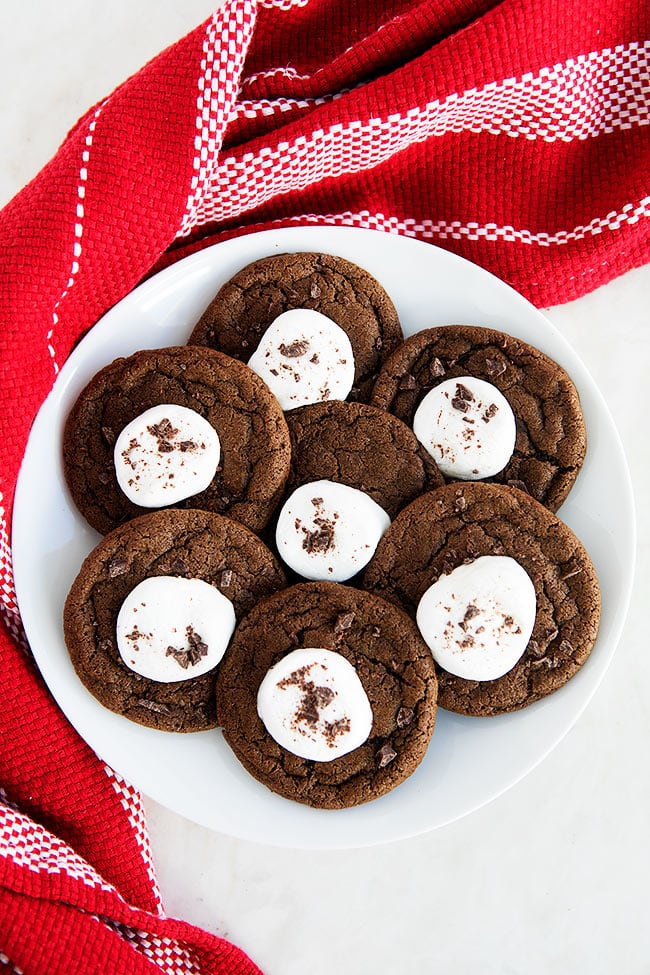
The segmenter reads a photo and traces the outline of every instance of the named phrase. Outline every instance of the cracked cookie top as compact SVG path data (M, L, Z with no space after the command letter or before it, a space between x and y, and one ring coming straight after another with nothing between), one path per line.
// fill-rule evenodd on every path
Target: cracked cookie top
M259 600L287 584L280 566L260 539L238 522L206 511L169 509L144 515L121 526L105 537L85 559L67 598L64 610L64 635L73 665L83 684L104 706L136 722L166 731L199 731L216 725L214 697L215 667L197 677L212 649L206 628L193 628L191 615L184 621L178 638L166 650L162 641L163 664L170 672L156 680L132 669L120 654L118 620L122 606L131 611L130 603L147 581L186 585L199 580L222 602L229 602L238 620ZM145 623L135 614L129 627L124 628L132 658L154 655L155 647L142 645L142 630L165 626L165 612L153 611ZM189 608L173 591L169 608L182 613ZM144 608L143 598L137 597L136 608Z
M73 500L88 522L102 534L153 507L198 508L226 514L257 532L264 528L282 491L289 470L290 444L284 415L268 388L247 366L219 352L194 346L139 351L127 358L119 358L99 372L80 394L66 421L63 442L64 472ZM212 454L212 465L198 487L193 486L194 464L199 475L205 475L206 425L216 432L217 442ZM184 479L190 485L180 493L173 488ZM149 487L148 497L139 486Z
M402 332L396 310L388 294L375 278L362 268L340 257L318 253L293 253L267 257L247 265L222 287L202 316L188 342L219 349L234 357L247 362L255 355L266 333L285 313L300 309L317 312L343 331L351 346L354 362L348 399L366 401L383 359L401 342ZM306 350L306 363L319 353L314 349L302 350L302 341L291 331L291 342L283 353L281 343L273 352L276 372L283 367L288 370L298 391L296 377L305 383L298 362ZM324 372L320 384L314 381L318 401L346 397L334 392L330 370ZM350 364L346 362L333 370L339 373ZM296 405L288 402L286 408Z
M424 757L435 723L437 682L432 656L414 624L404 612L379 597L332 582L300 583L259 602L241 622L219 668L217 680L217 717L227 743L247 770L271 790L296 801L323 808L345 808L377 798L398 785L413 772ZM258 713L258 691L270 669L296 650L314 648L339 654L354 668L370 705L373 717L368 738L347 753L326 762L302 757L279 744L269 733ZM334 696L326 681L297 671L291 683L300 683L299 713L293 717L329 729L327 708Z
M417 436L435 440L430 426L438 420L438 410L446 428L453 427L458 436L455 444L443 443L446 429L432 455L437 459L452 455L457 464L449 466L448 479L476 478L518 487L555 512L568 495L583 463L586 450L586 431L578 394L566 371L542 352L520 340L493 329L467 325L450 325L427 329L405 340L385 362L374 386L370 403L390 412L415 429ZM505 417L503 406L514 415L513 441L504 455L502 442L495 454L502 459L483 476L480 462L481 450L474 454L478 437L484 440L483 453L491 453L490 437ZM449 403L431 402L447 385L450 389ZM464 450L479 458L463 471ZM437 416L423 416L429 404ZM480 392L472 389L472 378L478 382ZM501 431L500 441L507 442L508 434ZM496 393L490 400L487 383Z
M290 472L285 491L285 496L299 486L316 480L327 479L362 490L384 509L391 518L418 495L443 483L443 479L434 461L420 445L412 431L403 422L379 409L363 404L332 402L311 405L292 411L287 417L292 449Z
M416 499L400 513L382 539L363 577L363 587L397 604L415 619L425 594L436 581L486 556L504 556L516 561L529 577L535 590L536 608L532 632L521 657L503 676L493 680L465 679L438 667L440 707L470 715L491 715L516 710L560 688L585 663L597 636L600 616L600 593L595 569L582 544L564 523L526 493L515 488L474 482L446 485ZM449 610L460 612L464 624L473 615L471 630L481 620L470 599L470 614L465 603Z

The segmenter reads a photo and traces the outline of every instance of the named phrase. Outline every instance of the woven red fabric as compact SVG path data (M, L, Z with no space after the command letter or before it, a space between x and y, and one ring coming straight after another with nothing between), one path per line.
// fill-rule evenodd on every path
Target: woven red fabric
M21 627L12 584L9 528L16 477L33 417L78 337L147 274L219 239L268 227L301 224L351 224L430 240L486 266L542 306L576 297L650 258L649 8L645 0L425 0L257 0L230 0L208 21L154 60L81 118L49 165L0 213L0 366L5 407L0 413L0 584L5 626L0 638L6 700L0 712L0 969L39 973L152 971L247 974L259 970L237 948L190 925L165 917L157 891L140 798L132 788L98 760L57 710L21 642Z

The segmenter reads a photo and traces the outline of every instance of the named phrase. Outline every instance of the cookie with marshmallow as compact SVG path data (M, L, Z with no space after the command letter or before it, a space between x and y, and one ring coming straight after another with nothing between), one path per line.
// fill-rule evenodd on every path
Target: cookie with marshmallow
M217 715L225 739L243 766L266 787L291 800L322 808L344 808L379 798L411 776L424 757L435 726L437 683L433 659L413 622L400 609L373 595L334 583L311 582L298 584L259 602L240 624L220 666L217 679Z
M524 490L551 510L556 512L572 488L585 458L586 432L579 397L573 382L562 367L533 346L495 329L466 325L447 325L424 330L406 339L385 362L375 383L370 403L388 411L412 427L417 439L436 461L447 481L472 481L477 480L512 485Z
M127 358L119 358L96 374L80 393L66 421L63 446L64 471L69 490L78 509L95 529L103 534L141 513L170 508L198 508L230 516L258 533L264 528L284 487L289 468L290 444L283 412L263 381L242 363L216 351L191 346L139 351Z
M442 477L435 463L421 447L411 430L396 418L366 404L332 402L309 405L286 414L292 449L291 469L281 504L273 522L275 549L288 567L303 579L344 582L359 574L369 561L392 518L407 504L424 491L442 484Z
M259 538L238 522L206 511L171 509L140 516L109 533L85 559L66 600L63 619L65 640L74 667L83 684L104 706L133 721L165 731L199 731L216 725L214 695L215 675L231 639L238 620L250 610L256 601L284 587L287 581L277 561Z
M596 572L586 550L567 525L525 492L502 485L471 482L446 485L416 499L399 514L383 537L363 577L364 587L403 608L414 620L435 661L440 684L439 705L449 710L472 715L492 715L520 709L555 691L573 677L589 656L597 635L600 616L600 594Z
M191 333L190 343L216 348L246 362L266 382L286 411L312 403L339 400L366 401L383 360L402 340L402 332L396 310L387 292L368 271L338 256L318 253L294 253L270 256L248 264L223 285Z

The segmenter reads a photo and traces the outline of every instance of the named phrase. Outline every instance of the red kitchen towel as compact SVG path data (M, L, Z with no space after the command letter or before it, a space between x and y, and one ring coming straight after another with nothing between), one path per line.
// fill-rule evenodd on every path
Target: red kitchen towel
M13 491L31 422L72 347L86 330L145 275L215 240L264 228L301 224L346 224L419 237L451 249L499 274L539 305L573 298L650 259L649 8L646 0L361 0L228 0L211 19L155 59L79 120L50 164L0 213L0 358L5 406L0 412L0 584L4 626L0 635L4 696L0 717L0 971L77 972L251 973L259 969L228 942L164 915L156 887L140 799L132 788L94 756L56 709L23 644L11 573L10 532Z

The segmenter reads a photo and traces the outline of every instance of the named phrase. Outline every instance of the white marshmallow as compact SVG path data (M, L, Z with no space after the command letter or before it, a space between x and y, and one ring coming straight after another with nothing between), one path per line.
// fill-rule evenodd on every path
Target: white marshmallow
M330 400L345 400L353 387L355 367L352 347L345 331L327 316L310 309L293 309L279 315L263 334L258 347L248 362L249 367L263 379L278 400L283 410L289 410L307 404Z
M146 578L134 588L124 601L118 614L116 629L118 650L127 667L142 676L163 683L188 680L206 673L215 667L223 657L235 627L235 615L232 602L217 589L203 580L168 576Z
M206 420L193 410L173 404L164 404L150 408L131 421L120 433L114 446L114 462L118 484L129 500L143 507L154 508L167 506L194 495L208 487L214 477L220 458L220 442L217 432Z
M369 737L373 721L372 711L367 695L353 666L341 654L322 648L306 648L292 651L270 668L259 687L257 702L258 713L268 732L283 748L302 758L323 762L331 761L359 747Z
M422 596L416 614L417 624L437 663L449 673L469 680L486 681L495 680L511 670L524 653L534 626L536 614L536 595L532 580L517 561L507 556L483 556L440 577Z
M371 559L382 536L390 524L390 517L377 503L362 491L352 487L327 480L320 480L303 485L295 490L282 507L276 529L276 544L282 559L303 578L314 580L346 581L361 570Z
M501 392L491 384L478 378L464 376L444 381L435 387L423 398L414 416L413 430L417 438L433 458L445 476L469 480L486 478L501 472L510 459L515 446L516 426L514 414L508 402Z

